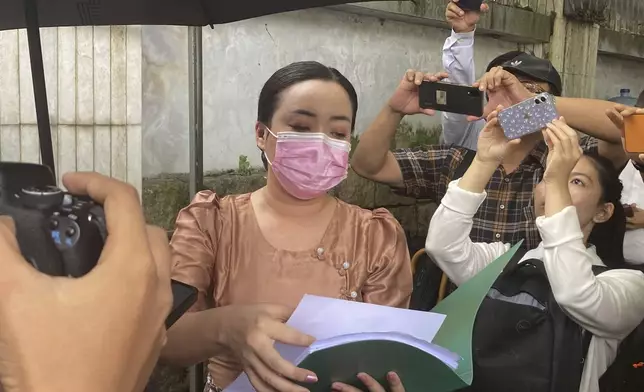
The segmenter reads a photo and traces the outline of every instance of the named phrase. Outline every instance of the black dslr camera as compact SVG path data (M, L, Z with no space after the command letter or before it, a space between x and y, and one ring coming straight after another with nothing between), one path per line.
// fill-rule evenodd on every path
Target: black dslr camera
M80 277L91 271L97 263L103 249L107 236L106 223L103 208L88 197L76 196L65 192L58 188L53 174L46 166L33 164L0 162L0 215L12 216L16 226L16 235L22 255L39 271L51 276ZM198 292L196 288L177 281L172 280L173 306L166 320L166 328L170 328L197 300Z
M46 166L33 164L0 162L0 215L10 215L15 222L17 239L23 256L39 271L52 276L81 277L90 271L96 264L101 254L107 233L103 208L88 198L71 195L58 188L52 173Z

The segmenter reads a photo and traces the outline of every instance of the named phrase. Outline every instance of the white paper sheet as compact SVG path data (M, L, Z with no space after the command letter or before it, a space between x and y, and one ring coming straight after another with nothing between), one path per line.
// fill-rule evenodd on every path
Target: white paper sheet
M317 340L309 347L293 362L297 365L301 363L307 356L317 351L324 350L331 347L341 346L345 344L364 341L382 340L403 343L408 346L417 348L435 357L453 369L457 369L460 356L442 347L423 340L418 339L406 334L394 332L370 332L368 333L362 333L336 336L321 340Z
M300 303L286 324L302 332L313 336L319 341L344 335L363 333L387 333L404 334L426 342L431 342L445 320L445 315L377 305L309 295L305 295ZM295 363L302 354L307 351L307 347L298 347L276 343L276 348L285 359ZM243 372L224 392L252 392L253 388Z

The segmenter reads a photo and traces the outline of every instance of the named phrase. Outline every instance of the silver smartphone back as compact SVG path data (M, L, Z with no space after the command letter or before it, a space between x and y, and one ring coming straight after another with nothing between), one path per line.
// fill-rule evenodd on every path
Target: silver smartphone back
M553 96L547 93L542 93L499 112L498 117L499 123L508 139L517 139L523 136L540 131L548 124L559 117L554 102Z

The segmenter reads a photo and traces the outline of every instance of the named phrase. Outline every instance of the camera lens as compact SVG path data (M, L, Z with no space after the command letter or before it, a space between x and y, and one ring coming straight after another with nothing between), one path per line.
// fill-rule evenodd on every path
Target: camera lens
M538 99L535 99L535 104L539 104L542 102Z
M542 96L541 99L540 97L541 102L546 102L546 98Z

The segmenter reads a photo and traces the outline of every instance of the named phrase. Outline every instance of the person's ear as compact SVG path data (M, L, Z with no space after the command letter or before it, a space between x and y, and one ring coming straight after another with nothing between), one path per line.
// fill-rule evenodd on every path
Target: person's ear
M612 203L605 203L600 205L597 210L593 219L593 223L598 224L603 223L609 220L613 215L615 207Z
M266 133L268 132L266 126L260 122L259 121L255 123L256 142L257 146L260 150L265 151Z

